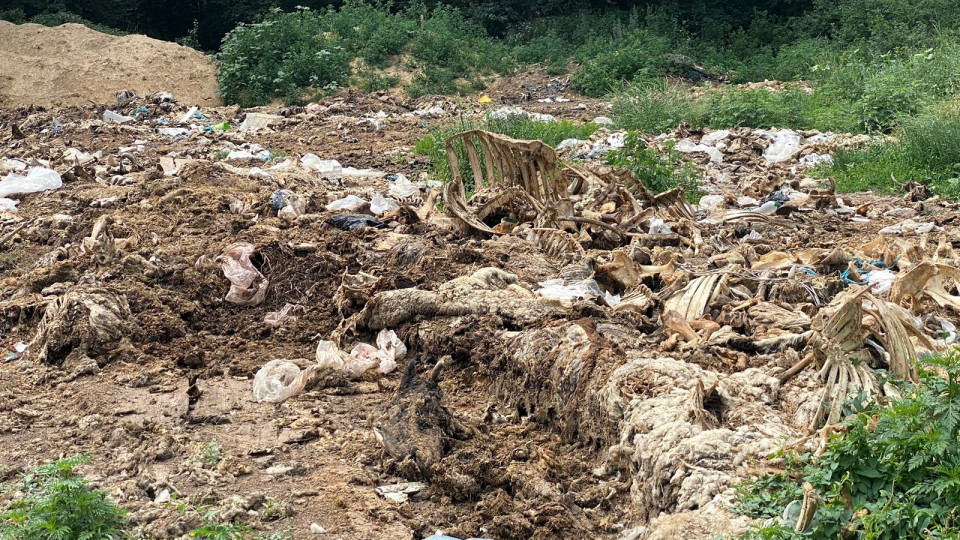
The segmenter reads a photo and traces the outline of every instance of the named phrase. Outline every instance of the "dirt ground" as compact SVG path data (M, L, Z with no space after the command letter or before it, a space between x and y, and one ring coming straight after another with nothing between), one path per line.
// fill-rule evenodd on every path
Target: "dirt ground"
M470 115L478 105L351 92L310 107L249 111L203 107L197 129L180 138L163 134L194 104L172 89L179 102L107 101L98 91L86 94L129 116L146 107L136 120L122 125L101 120L105 106L0 109L3 167L50 165L65 178L62 189L19 196L18 210L0 216L0 343L9 350L0 367L0 480L9 482L39 462L87 451L93 458L81 471L127 509L136 534L146 538L179 538L203 523L197 508L215 508L217 521L249 524L258 533L302 537L420 539L439 531L459 538L709 538L742 530L749 521L728 512L734 485L754 472L751 464L789 440L817 444L809 425L824 387L813 367L782 383L778 377L808 353L820 353L814 334L830 337L815 321L849 285L840 273L855 257L870 261L897 253L899 275L926 260L956 266L954 247L960 244L955 205L922 194L908 199L863 193L838 198L799 170L800 154L780 164L763 161L770 141L747 129L725 136L721 164L702 149L687 154L703 170L706 189L724 200L689 217L677 217L653 202L628 236L579 222L564 232L574 245L559 251L551 246L541 217L530 230L501 235L471 231L431 206L426 189L382 219L383 227L343 231L329 223L326 205L350 193L365 198L389 193L394 177L328 179L306 169L305 155L428 181L428 164L411 149L428 130L430 106ZM387 375L371 370L354 378L333 368L318 371L302 393L278 404L254 400L253 377L268 360L289 359L307 369L321 340L337 340L344 351L375 340L380 329L394 329L409 351ZM231 303L220 255L236 241L254 245L253 266L267 282L262 302ZM533 293L542 281L579 272L594 273L604 291L631 299L636 309L611 308L601 299L548 300ZM616 224L625 196L616 183L592 185L609 195L581 195L581 215ZM523 108L580 120L602 115L606 104L572 95L570 103L539 103L536 92ZM683 286L721 271L727 277L700 312L678 321L674 310L688 309ZM800 194L777 215L736 214L787 187ZM304 201L293 219L280 216L270 197L283 188ZM917 319L917 334L937 336L939 321L957 318L939 308ZM277 113L269 129L242 134L241 117L252 112ZM377 495L378 486L423 482L403 503ZM801 155L828 151L846 142L807 134ZM269 150L274 160L227 158L248 142ZM908 218L931 225L929 232L878 235ZM511 79L489 93L510 103L521 81ZM297 306L278 326L265 324L265 317L291 303ZM654 213L661 212L672 233L648 234ZM798 337L794 345L756 345L761 339ZM679 130L673 137L703 143L704 134ZM912 352L941 345L913 337ZM551 83L543 74L531 74L533 87ZM230 121L228 132L201 128ZM289 158L290 168L269 170Z
M117 37L97 32L79 24L65 24L53 28L31 23L18 25L0 20L0 107L41 106L78 106L113 102L118 91L131 90L144 96L159 91L171 92L183 103L210 107L219 102L216 93L216 70L207 56L195 50L174 43L156 40L140 35Z

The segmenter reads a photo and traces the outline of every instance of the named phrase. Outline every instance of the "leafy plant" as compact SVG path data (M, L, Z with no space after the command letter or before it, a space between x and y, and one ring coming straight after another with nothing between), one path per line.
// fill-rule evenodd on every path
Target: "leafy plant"
M349 56L336 38L328 35L321 15L304 7L292 13L283 13L275 8L261 23L240 25L225 36L220 52L214 57L218 68L219 92L225 102L248 106L261 105L275 98L282 98L289 102L296 102L314 90L334 90L349 77Z
M699 172L695 164L681 161L681 155L670 148L664 153L648 147L647 143L635 132L629 132L626 137L624 147L605 156L605 162L613 166L626 167L635 173L646 188L656 194L681 186L689 200L696 201L703 195L699 188Z
M86 479L75 472L76 467L89 461L90 454L81 454L38 467L25 475L17 486L18 497L7 506L0 515L0 538L14 540L93 540L122 538L127 536L124 531L126 511L118 507L109 499L104 491L92 489Z
M956 501L960 499L960 351L941 357L928 358L918 386L908 390L908 397L892 402L888 408L872 405L850 417L843 424L845 433L831 437L825 452L817 458L806 455L797 458L796 481L783 476L760 479L740 491L738 510L754 517L773 518L772 522L751 531L745 538L835 538L845 529L856 538L883 539L916 538L956 538L960 533ZM804 533L794 532L792 523L780 523L777 519L788 501L800 499L798 487L800 481L810 483L821 497L812 529Z

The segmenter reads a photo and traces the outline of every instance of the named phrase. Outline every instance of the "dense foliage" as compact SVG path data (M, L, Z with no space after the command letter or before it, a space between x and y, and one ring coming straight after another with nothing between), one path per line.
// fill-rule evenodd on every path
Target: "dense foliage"
M818 457L789 455L787 473L762 478L741 488L739 511L753 517L768 519L767 523L750 531L744 538L782 539L805 538L839 538L865 538L881 540L907 538L958 538L960 527L957 502L960 497L960 354L955 353L944 358L929 359L920 384L905 397L886 407L870 405L863 409L852 403L855 412L844 424L844 433L831 437L825 453ZM793 530L795 515L783 520L784 509L802 497L800 486L801 482L809 482L821 499L810 530L800 533Z

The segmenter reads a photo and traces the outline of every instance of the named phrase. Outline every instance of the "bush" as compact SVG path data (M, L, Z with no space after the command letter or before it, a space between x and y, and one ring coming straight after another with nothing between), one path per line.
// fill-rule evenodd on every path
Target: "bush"
M322 15L305 8L292 13L285 13L275 10L260 23L239 26L225 36L220 53L214 58L219 69L219 92L226 103L235 103L245 107L264 104L275 98L282 98L289 102L300 100L311 91L335 90L350 75L349 58L338 40L326 34Z
M956 503L960 497L960 354L956 351L945 357L927 359L929 369L923 370L920 384L914 388L907 387L908 396L884 408L871 403L843 423L845 434L832 436L825 453L816 459L808 454L792 457L790 474L760 480L740 490L738 511L759 518L779 518L786 504L800 497L797 487L800 482L809 482L819 495L820 501L812 529L804 533L793 532L793 524L775 524L750 531L744 538L838 538L843 527L854 527L852 537L882 540L906 538L956 538L960 533Z
M30 18L29 22L46 26L51 27L69 23L81 24L93 30L110 35L121 36L128 34L120 30L92 22L74 13L66 11L58 11L56 12L46 12L38 14Z
M74 472L75 468L89 460L89 455L85 454L59 460L50 464L38 467L23 477L16 489L22 494L0 513L0 538L15 540L89 540L112 539L124 537L125 511L115 506L103 491L91 489L87 481Z

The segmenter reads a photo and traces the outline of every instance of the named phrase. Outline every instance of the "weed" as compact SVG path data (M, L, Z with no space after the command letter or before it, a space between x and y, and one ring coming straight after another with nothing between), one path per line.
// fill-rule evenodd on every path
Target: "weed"
M837 538L843 528L851 529L861 538L887 539L908 538L956 538L960 530L955 502L960 495L960 352L955 351L947 356L926 358L919 385L904 388L905 397L883 407L872 404L844 421L845 434L832 437L825 453L815 459L808 455L800 456L796 463L796 481L783 475L758 480L739 491L738 510L754 517L778 519L787 502L800 500L799 482L810 482L821 498L812 529L803 533L793 532L793 523L777 523L750 531L744 538Z
M104 491L92 489L87 481L74 471L76 467L89 461L90 454L81 454L38 467L24 476L16 488L23 495L10 503L0 514L0 538L15 540L78 540L113 539L126 537L124 515L126 511L118 507L109 499Z
M693 202L697 201L703 194L699 187L699 172L695 164L681 161L681 155L669 148L666 154L649 148L644 140L635 132L629 132L626 137L624 147L605 156L605 162L613 166L625 167L634 172L647 189L656 194L678 187L682 187L688 199Z
M208 467L214 467L222 460L222 452L216 441L211 441L201 447L198 456L200 463Z

